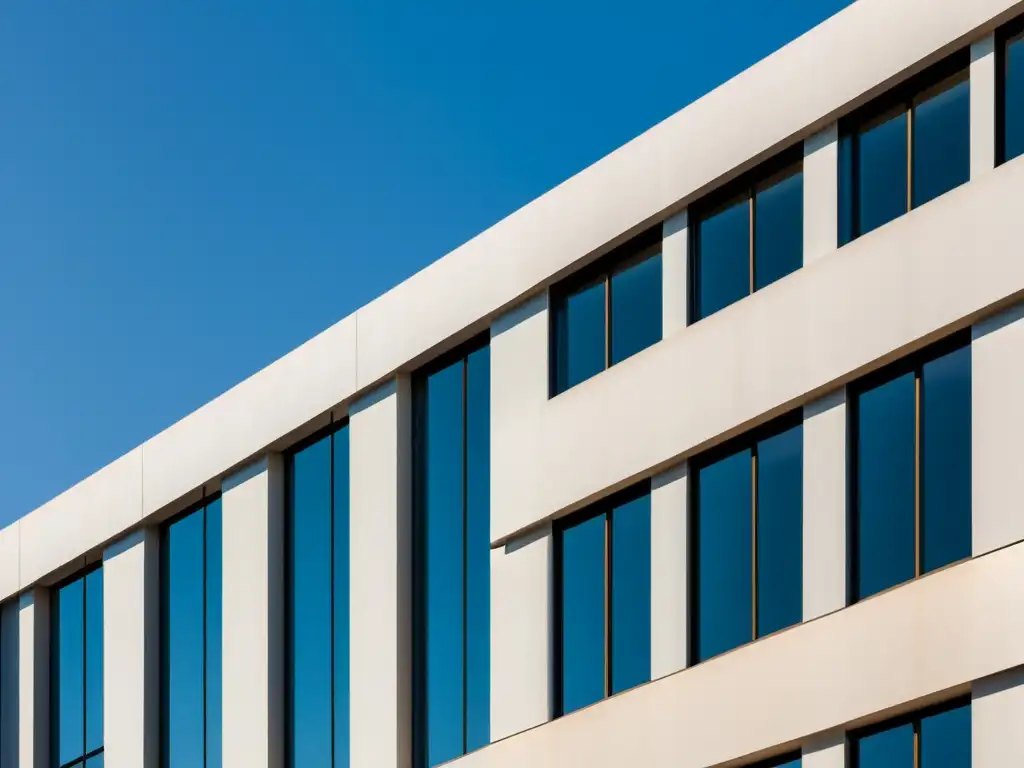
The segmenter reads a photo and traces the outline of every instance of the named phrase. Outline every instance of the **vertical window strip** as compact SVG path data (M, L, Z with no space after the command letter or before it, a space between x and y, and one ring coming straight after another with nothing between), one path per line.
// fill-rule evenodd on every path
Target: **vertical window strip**
M468 667L468 530L469 517L468 476L469 465L467 448L468 438L468 358L463 358L459 364L461 368L461 390L462 398L461 407L462 429L461 440L462 486L461 490L462 504L462 618L461 658L462 666L462 755L468 751L468 730L469 726L468 703L469 698ZM606 286L605 301L606 350L605 355L607 368L607 318L608 296Z
M954 756L947 758L957 765L961 764L957 758L967 755L969 760L971 735L969 722L971 706L970 698L964 697L931 706L919 711L860 729L851 733L848 742L851 748L852 768L871 768L875 763L864 765L864 741L910 727L909 754L903 753L904 759L898 754L874 752L873 757L897 768L929 768L935 762L926 765L924 761L926 744L924 726L927 721L946 717L961 711L968 720L961 723L943 723L947 727L952 727L940 741L940 749L952 747ZM891 748L898 750L898 742L889 742ZM955 730L957 725L961 725L962 731ZM956 742L957 735L961 737L962 741Z

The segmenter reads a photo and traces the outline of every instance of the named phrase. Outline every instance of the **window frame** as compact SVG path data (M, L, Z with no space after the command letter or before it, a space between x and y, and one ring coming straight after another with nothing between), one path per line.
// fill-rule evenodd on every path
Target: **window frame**
M850 731L846 735L851 768L860 768L860 740L896 728L909 724L913 726L914 742L914 763L912 768L921 768L921 727L923 719L972 705L970 694L964 694L888 719L884 719Z
M758 461L757 446L761 441L781 434L804 424L802 408L797 408L724 442L689 460L687 540L688 583L687 598L689 608L687 666L692 666L711 660L763 638L778 634L802 623L804 618L799 622L764 635L758 635L758 575L757 570L758 562L757 529L758 521ZM751 512L750 519L752 580L751 639L728 651L699 660L697 654L700 619L699 578L700 552L699 542L700 504L700 470L747 448L751 451Z
M428 709L426 678L426 606L425 549L426 541L423 511L425 473L424 460L426 455L425 432L422 426L425 410L425 381L432 375L461 361L462 367L462 461L463 545L462 556L463 587L462 602L463 634L462 640L463 708L463 757L479 749L468 749L468 724L465 710L468 697L468 632L466 619L468 611L468 591L466 584L468 569L468 486L467 475L468 407L467 386L470 355L490 346L490 334L486 331L466 341L417 369L411 378L412 399L411 474L412 483L411 516L412 621L410 635L412 666L411 724L412 764L415 768L428 768Z
M687 288L687 326L719 313L721 309L706 315L700 315L701 258L700 223L737 204L745 203L748 211L748 241L747 292L744 299L757 292L756 283L756 210L755 201L757 194L802 173L804 158L802 142L798 142L742 174L736 179L709 193L689 207L687 243L689 284Z
M1005 24L995 31L996 79L996 92L995 149L994 165L997 167L1009 161L1006 155L1006 101L1007 97L1006 84L1007 50L1014 42L1024 42L1024 15Z
M88 601L85 580L88 576L102 569L102 560L98 559L55 583L50 589L51 599L49 608L51 627L49 642L49 661L51 698L49 709L53 725L50 729L51 754L50 763L55 768L73 768L78 765L87 765L90 760L105 753L105 738L103 745L91 751L86 752L89 684L87 673L88 635ZM83 631L82 654L83 676L83 753L63 763L59 763L59 711L60 705L59 688L60 684L59 663L59 601L56 597L61 589L79 580L82 580L83 600Z
M603 642L604 652L604 691L602 697L595 704L614 696L634 690L639 686L612 693L612 572L614 565L612 538L612 521L614 509L651 494L651 479L645 479L634 485L604 498L585 508L553 521L552 528L552 558L554 582L552 593L552 613L555 618L552 639L554 650L552 668L553 720L594 705L588 705L568 713L563 711L564 692L563 688L564 672L563 634L564 616L563 593L564 577L563 535L566 530L605 514L604 533L604 557L603 578L604 600Z
M922 381L924 365L945 355L971 346L970 327L951 334L940 340L876 370L851 383L847 389L848 416L847 461L848 470L847 559L847 606L875 597L933 573L941 571L972 559L972 554L929 571L922 572L922 499L923 475L922 458L923 454L922 435ZM914 373L915 388L915 574L912 578L863 597L858 597L859 559L862 544L859 536L860 502L858 489L860 432L859 423L859 399L861 394L909 373Z
M612 365L612 336L611 332L613 305L611 290L612 278L624 271L662 253L663 249L662 223L659 222L612 249L596 260L550 287L549 292L549 319L548 326L549 352L548 379L549 400L576 387L582 382L558 390L558 363L560 355L557 324L561 313L571 297L589 288L599 285L604 285L604 305L603 338L604 358L602 371L608 370ZM664 327L660 336L664 339Z
M906 190L905 207L900 217L916 209L913 203L914 187L914 110L918 105L964 81L970 83L970 47L965 47L950 54L841 118L838 123L839 142L848 141L850 174L848 190L850 198L847 211L843 210L842 154L839 160L838 198L839 214L839 248L875 230L862 233L860 223L860 198L861 176L859 168L860 148L860 135L866 131L900 115L906 115L906 140L907 166L905 170ZM844 215L849 216L850 240L842 242L842 223Z

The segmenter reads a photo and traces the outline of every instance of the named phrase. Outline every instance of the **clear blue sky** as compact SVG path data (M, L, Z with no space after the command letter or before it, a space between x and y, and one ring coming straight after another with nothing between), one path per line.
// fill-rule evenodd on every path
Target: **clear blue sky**
M393 2L244 2L103 0L85 3L6 2L0 10L0 461L0 526L28 512L511 212L845 6L850 0L730 0L726 2L558 0Z

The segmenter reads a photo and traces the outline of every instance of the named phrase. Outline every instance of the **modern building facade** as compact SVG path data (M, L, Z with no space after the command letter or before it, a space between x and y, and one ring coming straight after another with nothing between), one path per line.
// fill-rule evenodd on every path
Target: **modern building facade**
M0 767L5 768L426 768L802 766L806 768L1001 768L1024 765L1024 512L1019 499L1024 440L1024 3L1013 0L861 0L0 532Z

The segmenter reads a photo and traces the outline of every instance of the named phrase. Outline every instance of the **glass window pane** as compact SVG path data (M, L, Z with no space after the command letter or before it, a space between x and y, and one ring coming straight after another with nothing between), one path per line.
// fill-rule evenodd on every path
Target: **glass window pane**
M605 515L601 514L562 531L562 650L562 712L566 714L603 699L605 691L605 598L604 575L605 551Z
M922 381L922 483L921 516L922 538L921 547L922 571L926 572L970 556L972 543L971 506L971 354L969 345L923 365Z
M205 768L220 768L222 764L221 726L222 722L222 502L217 499L205 507L206 543L205 547L206 583L205 606L206 633L205 696L206 729Z
M103 768L104 764L104 757L102 753L101 753L88 759L85 764L85 768Z
M91 753L103 747L103 698L104 694L103 681L103 571L101 567L85 575L85 683L86 689L85 754Z
M645 495L613 509L611 520L611 693L617 693L650 680L651 620L650 591L651 565L651 536L650 495Z
M333 652L334 674L334 768L348 768L350 752L350 612L349 608L350 590L350 469L349 428L345 426L333 435L333 474L334 596L334 643Z
M697 304L695 318L702 319L745 297L750 291L750 201L745 199L697 223Z
M426 378L425 450L423 517L425 542L426 654L426 728L428 765L433 766L462 755L464 751L464 655L463 651L464 621L463 541L464 531L463 482L463 363L460 361Z
M331 438L327 437L294 454L291 461L290 506L291 626L291 724L290 757L292 765L331 768L332 748L332 630L331 621L332 597L330 587L332 577Z
M858 140L858 203L859 209L858 226L859 234L865 234L906 213L907 209L908 156L907 151L907 112L902 113L860 133Z
M601 281L562 299L555 305L555 331L556 371L555 390L556 394L574 386L605 369L605 282Z
M913 725L908 723L904 725L859 738L857 742L857 759L854 768L914 768L914 736Z
M466 444L465 448L467 517L466 524L466 675L466 750L474 750L489 743L490 709L490 363L489 347L484 347L468 355L466 390Z
M863 598L915 577L915 443L916 439L915 382L912 372L859 394L857 405L857 486L858 504L857 527L857 596Z
M971 709L968 704L957 708L924 718L921 722L921 757L920 768L971 768Z
M204 533L204 512L199 510L169 525L166 531L164 545L165 635L163 689L165 700L164 715L165 719L164 764L169 768L193 768L204 765L204 607L203 569Z
M856 231L854 215L855 211L854 154L855 136L851 134L844 134L839 139L838 202L839 247L848 243L856 237Z
M764 189L758 191L754 199L755 211L755 290L759 290L800 268L803 263L803 178L801 170Z
M913 124L913 203L915 208L969 180L970 172L970 106L969 83L965 72L963 80L914 107Z
M85 598L85 579L78 579L57 590L57 640L58 730L58 747L59 765L84 756L85 676L84 660Z
M752 452L748 448L700 469L698 474L697 545L697 625L695 659L702 661L752 640Z
M762 636L800 622L802 618L802 495L803 485L802 468L803 459L802 426L797 426L758 443L758 480L757 543L758 635Z
M1006 161L1024 153L1024 34L1008 40L1005 51L1004 88L1003 100L1004 108L1003 114L1004 156Z
M610 282L610 322L611 364L617 363L661 340L662 336L662 259L659 253L612 275Z

